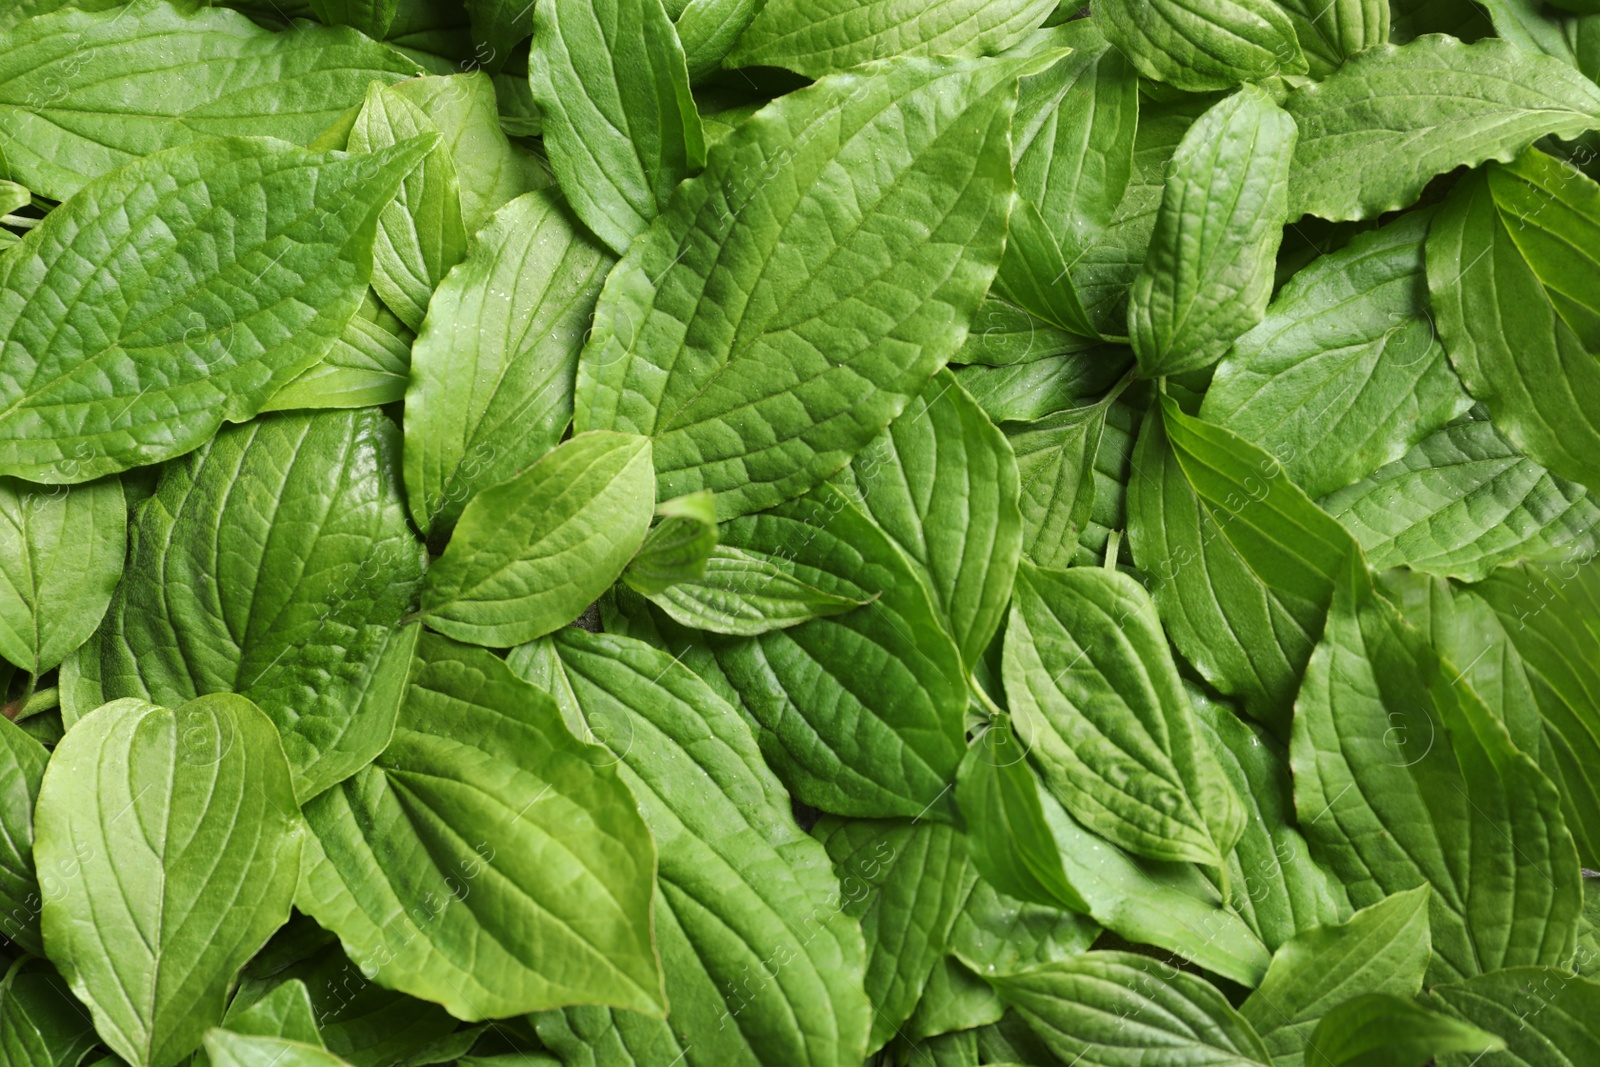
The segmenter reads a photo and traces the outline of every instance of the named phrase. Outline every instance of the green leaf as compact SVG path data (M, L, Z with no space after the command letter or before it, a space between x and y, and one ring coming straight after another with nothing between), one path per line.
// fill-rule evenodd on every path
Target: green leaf
M387 306L413 331L420 328L433 291L448 271L466 255L468 233L463 221L456 169L450 151L440 137L439 129L424 111L394 90L372 83L350 133L349 150L363 153L393 146L415 137L431 137L433 147L402 182L397 197L381 211L375 238L371 284Z
M792 627L814 619L843 614L870 602L873 598L832 594L805 583L779 557L721 545L710 550L700 577L680 580L648 598L681 625L714 633L750 637Z
M593 432L570 439L514 478L478 493L467 505L444 554L429 568L423 589L421 616L432 628L453 637L492 647L507 647L537 638L571 621L619 577L647 534L655 498L649 440L630 434Z
M1000 892L981 876L975 882L954 923L950 937L950 951L971 963L980 974L1009 973L1078 954L1088 949L1102 931L1085 913L1054 906L1028 903Z
M1600 72L1600 18L1595 15L1569 15L1558 12L1535 0L1484 0L1483 5L1493 21L1495 34L1532 53L1548 55L1563 61L1591 78Z
M824 849L795 825L788 796L762 761L750 729L739 713L672 656L630 639L566 629L552 639L564 680L589 730L606 740L660 850L654 926L672 1013L670 1023L593 1008L567 1009L567 1019L600 1027L609 1021L638 1063L651 1061L638 1053L655 1030L682 1050L684 1063L695 1065L763 1064L856 1067L863 1058L871 1010L860 988L865 958L854 922L840 912L839 889Z
M1089 906L1067 882L1061 859L1038 797L1039 784L1027 761L1027 751L1018 742L1008 722L999 717L971 745L959 771L956 799L967 826L967 845L974 867L988 884L1020 901L1087 912Z
M303 810L314 835L295 905L338 935L355 965L385 985L442 1004L459 1019L493 1018L575 1003L609 1004L657 1015L665 1012L659 965L650 942L650 897L655 868L655 846L607 752L575 741L550 699L519 679L495 655L428 634L421 642L392 743L372 766L309 802Z
M553 170L575 214L620 256L665 208L676 185L705 165L705 146L700 119L690 92L683 48L660 0L547 0L535 8L529 79L543 120L543 140Z
M224 421L247 421L279 389L327 354L363 300L376 216L428 146L419 140L366 156L307 152L265 139L218 138L145 157L88 186L50 214L0 264L0 344L8 356L0 380L0 471L36 481L75 482L185 454L209 439ZM97 266L70 250L82 246L121 249Z
M1554 473L1600 492L1600 466L1594 459L1600 436L1592 398L1600 395L1600 295L1586 277L1598 268L1595 256L1584 245L1600 232L1600 186L1544 153L1529 152L1508 167L1493 165L1460 181L1440 210L1430 233L1427 256L1430 289L1444 346L1468 390L1488 408L1496 424L1519 450Z
M1188 92L1223 90L1280 75L1305 74L1308 68L1291 20L1279 6L1266 0L1234 0L1191 7L1177 0L1112 0L1095 8L1095 15L1106 35L1130 60L1143 76Z
M323 1048L315 1011L305 984L296 978L280 983L262 998L241 1008L237 996L221 1023L222 1027L236 1034L285 1038Z
M1428 906L1431 893L1427 886L1390 896L1358 912L1343 924L1310 927L1279 947L1263 981L1240 1006L1241 1015L1254 1026L1272 1056L1273 1067L1298 1067L1318 1060L1307 1041L1321 1018L1336 1006L1357 994L1376 993L1413 997L1419 994L1430 957Z
M238 692L257 702L279 728L300 799L307 799L367 765L389 742L417 629L396 630L400 618L415 605L425 553L406 524L395 468L399 443L393 426L380 412L365 410L270 417L225 432L189 457L165 468L155 494L141 506L133 523L128 568L99 634L84 649L104 698L137 697L170 706L207 693Z
M201 5L188 14L164 0L137 0L131 5L93 11L75 5L19 23L0 43L0 135L6 142L5 175L52 199L65 200L94 179L150 153L212 136L269 136L307 145L347 110L360 104L370 81L392 83L416 74L415 65L352 29L302 25L281 33L265 30L237 12Z
M397 0L309 0L309 5L321 22L333 25L344 25L360 30L365 36L382 41L387 35L396 15Z
M942 627L929 596L908 561L887 536L835 486L823 485L806 496L766 512L722 524L722 544L786 559L799 579L825 592L857 599L878 595L867 607L751 638L708 638L715 661L756 723L764 756L788 788L803 802L831 812L850 815L950 818L948 794L965 749L964 721L969 695L959 651Z
M1591 1061L1600 1054L1600 984L1553 966L1543 967L1526 966L1509 968L1431 990L1430 1000L1442 1009L1504 1040L1505 1050L1494 1055L1482 1055L1495 1044L1487 1042L1441 1059L1441 1067L1466 1067L1475 1061L1486 1067L1541 1067L1548 1064L1575 1065Z
M1307 1045L1305 1061L1313 1067L1417 1067L1452 1052L1480 1054L1505 1047L1502 1040L1482 1030L1425 1007L1411 999L1383 993L1372 993L1354 997L1331 1009L1317 1025Z
M55 667L93 634L105 612L123 569L127 514L120 482L115 478L72 488L47 489L0 477L0 655L35 677Z
M913 3L906 0L767 0L724 63L729 67L772 66L787 68L810 78L820 78L866 62L894 56L976 56L997 53L1016 43L1043 22L1055 5L1054 0L934 0L930 3Z
M1079 822L1122 848L1151 859L1221 865L1243 831L1244 809L1202 738L1157 620L1155 606L1138 582L1112 570L1086 567L1057 572L1024 565L1018 574L1017 593L1005 636L1004 679L1020 738L1050 788Z
M1023 523L1022 555L1038 566L1062 569L1069 565L1077 553L1080 536L1090 522L1096 497L1094 464L1105 429L1107 414L1115 397L1108 397L1098 403L1071 409L1038 421L1007 429L1008 439L1015 454L1021 486L1020 507Z
M345 1062L318 1045L278 1037L239 1034L227 1029L214 1028L206 1032L204 1039L206 1053L214 1067L346 1067Z
M684 52L690 82L698 83L721 71L724 59L731 51L762 5L760 0L690 0L686 3L670 0L667 5L670 14L674 15L676 32Z
M940 372L889 426L861 451L841 475L840 484L854 489L865 511L915 565L927 584L967 665L976 664L1004 617L1019 556L1022 531L1016 461L1006 439L950 373Z
M435 292L412 355L412 378L406 393L405 477L412 516L436 540L442 541L476 493L518 475L559 443L573 413L571 396L578 355L605 275L614 262L609 253L581 233L554 194L534 191L507 204L472 241L466 260L448 275Z
M1352 537L1290 481L1277 460L1229 431L1186 416L1170 398L1161 398L1159 419L1153 411L1142 426L1132 465L1141 475L1131 480L1128 491L1128 530L1136 561L1151 577L1153 595L1171 641L1210 684L1241 701L1246 712L1281 737L1286 736L1290 708L1333 596L1336 579L1355 546Z
M370 287L360 306L324 358L287 383L262 406L261 411L379 406L403 400L410 374L412 345L416 335L378 299Z
M1275 260L1285 219L1290 162L1296 139L1295 123L1258 87L1248 86L1209 109L1188 129L1172 158L1144 265L1132 286L1127 329L1139 358L1141 375L1153 377L1201 368L1221 359L1235 339L1261 321L1271 294Z
M946 956L935 967L912 1015L901 1028L901 1036L911 1040L920 1040L950 1034L975 1039L975 1034L955 1034L996 1022L1004 1015L1004 1006L990 986L952 956Z
M999 298L1013 302L1052 327L1077 336L1093 338L1097 333L1083 308L1070 274L1071 266L1058 240L1036 206L1028 198L1019 197L1014 203L1008 224L1007 245L991 291Z
M229 989L239 969L287 919L301 860L302 835L287 763L271 721L244 697L219 693L192 701L174 711L137 700L115 700L79 721L57 747L43 778L36 815L35 860L41 870L76 870L77 877L62 879L43 901L42 924L49 955L78 998L90 1007L100 1037L133 1067L170 1067L182 1062L223 1015Z
M867 948L865 989L874 1009L868 1050L881 1048L912 1013L933 970L945 952L955 919L977 876L969 860L962 835L949 825L922 821L847 820L825 817L813 831L823 841L840 880L843 913L860 921Z
M0 723L0 834L0 935L35 955L43 952L38 923L42 898L33 855L34 815L40 783L50 755L42 745L9 720ZM43 874L53 890L60 878L75 878L79 872L75 861L68 869L58 872L47 868Z
M623 580L632 589L647 596L661 591L678 582L698 579L705 574L710 557L719 540L713 493L702 491L665 501L655 509L660 520L652 527L643 544L623 574Z
M1301 130L1289 190L1289 219L1309 214L1336 221L1370 218L1413 204L1429 180L1462 165L1473 166L1490 159L1507 161L1543 135L1571 138L1600 124L1600 87L1557 60L1524 52L1505 40L1489 39L1468 46L1449 36L1428 35L1402 46L1381 45L1357 55L1324 81L1298 89L1283 104Z
M1039 421L1099 398L1122 378L1133 364L1132 352L1122 345L1105 345L1095 349L1042 358L1012 366L971 366L954 371L957 382L996 424Z
M963 346L951 359L951 364L976 364L991 367L1008 367L1086 351L1101 345L1100 341L1070 333L1012 302L992 288L974 318ZM958 377L966 368L957 369Z
M1506 966L1559 962L1571 953L1581 899L1577 856L1561 815L1558 792L1462 679L1372 586L1355 559L1340 583L1323 638L1309 666L1296 708L1292 754L1298 815L1315 854L1343 880L1355 905L1366 906L1394 893L1429 884L1433 890L1430 914L1434 952L1429 981L1471 976Z
M1321 505L1359 539L1372 567L1406 566L1429 574L1478 582L1499 566L1524 560L1551 563L1590 556L1600 549L1600 506L1584 487L1553 475L1517 452L1487 420L1450 424L1421 441L1399 460L1323 500Z
M1032 970L989 979L1001 996L1059 1059L1086 1067L1136 1067L1151 1062L1147 1054L1160 1048L1166 1062L1224 1067L1264 1067L1272 1062L1260 1038L1214 986L1201 978L1149 957L1114 951L1094 951Z
M1292 26L1307 63L1311 77L1320 80L1329 76L1349 57L1360 51L1389 41L1391 14L1388 0L1337 0L1333 3L1325 3L1320 0L1280 0L1279 4Z
M650 434L663 497L711 488L723 518L748 513L804 492L841 467L903 409L961 344L999 262L1011 183L1009 130L1017 77L1042 60L971 61L906 59L826 80L783 97L713 146L703 176L684 183L669 209L610 275L578 370L577 429L605 428Z
M0 1055L9 1067L76 1067L98 1043L93 1023L81 1004L76 1001L58 974L44 960L24 958L11 965L0 984Z
M1414 211L1299 270L1272 302L1263 321L1239 339L1218 367L1201 408L1201 417L1231 430L1277 457L1291 478L1314 498L1345 487L1404 455L1406 449L1466 410L1472 403L1449 366L1430 317L1423 252L1430 214Z

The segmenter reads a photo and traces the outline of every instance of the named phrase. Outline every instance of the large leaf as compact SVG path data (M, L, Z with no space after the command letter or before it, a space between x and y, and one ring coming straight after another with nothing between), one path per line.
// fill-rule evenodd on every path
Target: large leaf
M1260 1038L1216 988L1203 979L1155 959L1126 952L1095 951L1024 972L988 978L1000 994L1060 1061L1092 1067L1138 1067L1151 1061L1147 1053L1159 1048L1165 1062L1223 1067L1265 1067L1272 1062Z
M552 167L573 210L595 234L620 256L666 206L674 187L705 163L705 148L700 119L690 92L683 48L660 0L547 0L534 8L530 79L543 122L543 140Z
M419 526L442 541L475 493L515 476L556 445L570 422L577 357L604 277L614 261L606 251L580 233L554 195L535 191L508 203L474 239L466 259L436 290L412 354L412 375L406 394L405 476L411 513Z
M492 1018L575 1003L605 1003L657 1015L664 1012L660 970L650 938L650 903L656 853L649 834L608 753L572 738L551 698L516 677L499 657L428 634L421 642L393 741L374 765L309 802L303 810L314 835L295 905L339 936L356 966L389 986L443 1004L460 1019Z
M42 954L38 920L43 899L33 857L34 811L44 770L50 756L44 747L8 719L0 723L0 808L0 935L30 952ZM63 878L77 878L79 869L75 860L68 868L58 872L47 868L43 874L53 892Z
M346 110L360 104L370 81L393 83L418 72L409 60L350 29L301 24L281 34L264 29L237 12L202 5L187 13L165 0L139 0L126 7L87 11L75 4L18 24L0 42L0 134L6 142L4 173L38 193L63 201L93 179L142 156L202 138L221 135L269 136L308 144Z
M1429 884L1434 890L1430 909L1434 956L1428 975L1435 982L1523 964L1559 962L1571 953L1580 903L1578 858L1561 814L1558 792L1528 756L1514 748L1503 724L1492 717L1480 698L1372 586L1356 561L1340 583L1326 631L1309 666L1296 708L1292 749L1297 811L1313 850L1344 881L1356 906L1369 905L1389 894Z
M1240 699L1246 712L1280 736L1286 736L1290 707L1332 601L1336 577L1355 546L1349 535L1290 481L1276 459L1230 432L1187 416L1165 396L1141 428L1128 495L1129 533L1136 562L1151 576L1154 597L1170 640L1215 688Z
M1261 89L1250 85L1210 108L1188 129L1172 158L1144 265L1132 286L1127 328L1146 378L1202 368L1221 359L1236 338L1261 321L1271 295L1274 261L1282 235L1291 158L1296 140L1295 122Z
M1571 974L1560 967L1513 967L1458 983L1432 989L1430 1001L1444 1010L1504 1040L1505 1051L1484 1056L1494 1045L1490 1042L1441 1059L1442 1067L1468 1067L1475 1062L1487 1067L1540 1067L1556 1065L1576 1067L1600 1057L1600 984Z
M1304 74L1308 68L1290 19L1278 5L1265 0L1238 0L1191 6L1179 0L1111 0L1096 7L1094 12L1107 36L1145 77L1191 92L1228 89L1245 82L1256 82L1278 74Z
M1320 502L1361 542L1370 564L1377 568L1403 565L1429 574L1478 581L1498 566L1523 560L1551 563L1592 556L1600 547L1600 505L1584 487L1553 475L1515 450L1488 420L1453 423L1425 438L1399 459Z
M223 422L249 420L276 391L327 354L363 300L376 217L428 146L420 140L365 156L308 152L266 139L217 138L143 158L89 185L30 232L0 267L0 472L51 482L77 482L184 454L209 439ZM105 250L93 261L72 250L91 247Z
M1416 211L1315 261L1295 275L1272 302L1262 323L1239 339L1217 370L1200 411L1202 417L1232 430L1280 459L1290 477L1314 498L1342 488L1403 455L1408 447L1464 411L1471 402L1448 364L1429 313L1423 251L1430 215Z
M406 524L395 468L399 444L393 424L374 410L270 417L227 431L190 457L165 469L154 496L141 505L134 522L129 567L101 630L85 649L104 699L139 697L170 705L208 693L238 692L257 702L279 728L301 799L306 799L364 767L390 740L416 630L396 631L396 623L415 606L425 553Z
M633 435L597 431L570 440L512 479L477 494L466 508L444 554L429 569L423 591L421 616L432 628L459 639L494 647L507 647L537 638L571 621L618 578L648 532L654 501L649 440Z
M1553 472L1600 492L1600 420L1594 402L1600 393L1600 293L1590 279L1600 267L1593 243L1600 231L1600 185L1542 153L1533 150L1509 166L1492 165L1460 182L1438 214L1426 245L1429 283L1443 344L1468 390L1487 406L1497 425L1517 448Z
M111 702L79 721L57 748L43 778L36 816L35 858L41 870L75 869L44 901L42 923L50 958L91 1012L101 1038L133 1067L170 1067L183 1061L224 1013L227 995L238 970L288 918L301 856L302 836L288 767L271 721L244 697L221 693L193 700L175 711L132 699Z
M903 0L767 0L725 62L729 66L778 66L815 79L867 61L894 56L985 55L1007 48L1043 22L1055 5L1049 0L938 0L920 3Z
M1273 1058L1274 1067L1300 1067L1305 1063L1317 1063L1306 1042L1320 1020L1331 1009L1356 994L1377 993L1413 997L1420 993L1430 954L1428 909L1430 889L1422 887L1389 897L1358 912L1343 924L1312 927L1281 946L1259 987L1241 1004L1240 1013L1255 1027Z
M1198 862L1220 867L1243 831L1244 809L1199 731L1148 594L1131 578L1109 569L1088 568L1054 571L1024 565L1018 576L1017 591L1005 637L1004 679L1020 737L1050 788L1079 822L1122 848L1154 860Z
M125 551L127 514L120 482L115 478L71 488L45 489L0 477L0 656L36 676L52 669L91 636L99 624L122 572Z
M864 509L914 563L927 583L966 664L975 664L997 630L1010 598L1022 533L1016 460L1004 437L950 373L940 372L879 437L870 442L841 475L841 484L855 488Z
M1044 60L971 61L906 59L884 63L871 75L840 75L781 98L713 146L704 175L684 183L667 211L609 276L578 372L576 428L625 430L651 435L662 497L712 488L724 518L757 510L803 492L842 466L891 420L958 349L999 262L1011 182L1009 131L1017 77Z
M565 1012L575 1029L612 1027L641 1064L654 1036L679 1047L687 1064L714 1067L765 1064L775 1067L856 1067L864 1053L871 1012L860 985L865 962L856 926L841 911L838 886L823 848L796 827L787 795L763 762L746 721L699 678L665 653L628 638L590 634L568 627L551 639L563 681L589 731L606 740L660 850L655 910L656 934L672 1014L670 1024L635 1014L583 1007ZM539 1026L554 1050L565 1057L553 1019ZM513 669L528 676L517 661L526 652L513 652Z
M1560 61L1525 52L1508 42L1491 38L1468 46L1449 36L1429 35L1402 46L1382 45L1357 55L1326 80L1297 90L1284 105L1300 128L1289 192L1289 219L1309 214L1337 221L1370 218L1413 204L1431 178L1462 165L1472 166L1490 159L1507 160L1547 133L1568 139L1600 124L1600 87Z
M76 1067L98 1043L93 1022L59 976L44 960L22 959L13 964L0 983L0 1056L9 1067Z

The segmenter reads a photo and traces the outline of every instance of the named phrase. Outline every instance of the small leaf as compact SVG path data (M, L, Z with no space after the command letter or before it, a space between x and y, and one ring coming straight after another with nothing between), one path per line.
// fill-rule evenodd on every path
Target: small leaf
M718 541L714 495L706 490L662 502L655 511L659 520L647 534L644 542L622 576L628 586L647 596L661 591L678 582L698 579L705 574L709 558Z
M1329 1011L1317 1025L1308 1042L1305 1062L1312 1067L1414 1067L1418 1064L1436 1060L1450 1053L1483 1054L1505 1048L1505 1041L1478 1028L1422 1006L1412 999L1383 993L1370 993L1353 997Z
M1242 83L1260 81L1275 75L1304 74L1308 68L1295 34L1294 25L1279 6L1266 0L1234 0L1191 8L1176 0L1112 0L1094 10L1104 32L1144 76L1190 93L1229 89Z
M775 558L721 544L710 551L700 577L681 580L648 597L681 625L720 634L754 636L791 627L814 619L842 614L872 601L872 596L860 599L825 592L803 582Z
M39 931L39 917L42 899L34 861L34 814L41 782L50 754L41 744L4 716L0 718L0 790L0 935L29 952L43 954ZM79 872L75 861L64 871L45 868L44 875L53 888L64 878L75 878Z

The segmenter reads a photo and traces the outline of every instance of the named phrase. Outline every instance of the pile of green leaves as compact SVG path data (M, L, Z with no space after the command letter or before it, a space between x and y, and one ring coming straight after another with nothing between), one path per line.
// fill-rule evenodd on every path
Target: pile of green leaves
M7 1067L903 1067L1490 1067L1600 1064L1600 98L1600 5L1570 0L1071 0L78 0L10 0L0 18L0 1063Z

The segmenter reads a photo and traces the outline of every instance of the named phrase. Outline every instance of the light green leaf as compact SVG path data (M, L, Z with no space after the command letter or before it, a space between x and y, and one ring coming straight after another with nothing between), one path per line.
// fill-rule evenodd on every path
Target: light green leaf
M360 104L370 81L393 83L418 72L409 60L351 29L304 25L282 32L267 31L235 11L199 5L190 14L163 0L137 0L132 5L85 11L75 4L18 24L0 43L0 134L6 144L5 175L52 199L64 200L94 179L145 155L210 136L268 136L308 144L347 110Z
M369 764L389 742L417 627L398 632L395 625L415 605L425 554L406 523L395 468L399 443L392 422L375 410L270 417L227 431L186 459L165 468L155 494L140 507L133 524L128 569L100 631L83 650L104 699L139 697L170 706L207 693L238 692L257 702L278 727L302 801Z
M1333 73L1347 58L1364 49L1388 42L1391 19L1390 4L1385 0L1337 0L1329 4L1322 0L1280 0L1279 5L1292 25L1312 77L1321 80Z
M1128 484L1128 522L1135 561L1151 576L1153 594L1170 640L1212 686L1242 702L1245 711L1280 737L1286 736L1290 708L1333 596L1336 578L1355 545L1351 536L1291 482L1276 459L1230 432L1188 416L1164 396L1142 425L1132 465L1141 473Z
M760 0L689 0L685 4L678 0L667 0L668 12L675 18L675 29L685 55L687 70L691 82L698 83L721 71L724 59L731 51L762 5Z
M34 815L40 784L49 756L48 750L8 719L0 723L0 808L0 935L29 952L43 954L38 922L42 898L33 855ZM78 868L75 862L68 870L57 872L46 868L44 875L53 889L61 879L77 877Z
M206 1053L214 1067L346 1067L345 1062L320 1046L281 1037L240 1034L226 1029L214 1028L206 1032L204 1040Z
M977 876L969 860L962 835L949 825L925 821L843 820L827 816L813 830L826 847L839 878L844 914L860 921L867 948L865 989L874 1009L868 1050L881 1048L912 1013L933 970L945 953L953 924Z
M1504 1052L1482 1054L1495 1046L1490 1042L1440 1058L1441 1067L1467 1067L1475 1062L1485 1067L1574 1067L1600 1057L1600 984L1556 967L1513 967L1431 990L1431 1003L1504 1040Z
M1562 818L1557 790L1530 759L1513 746L1504 726L1490 715L1482 701L1372 587L1365 571L1355 559L1340 583L1325 633L1311 661L1296 708L1291 752L1299 820L1316 856L1343 880L1355 905L1367 906L1393 893L1429 884L1433 890L1430 914L1434 952L1429 981L1449 980L1525 963L1557 963L1571 953L1581 899L1577 855Z
M1259 1037L1216 988L1203 979L1155 959L1126 952L1094 951L1031 970L989 979L999 993L1059 1059L1086 1067L1139 1067L1150 1062L1149 1053L1159 1048L1166 1062L1224 1067L1265 1067L1272 1062Z
M431 138L433 147L401 184L397 197L381 211L375 239L371 285L387 305L412 331L420 328L435 287L450 269L466 255L468 232L463 221L455 164L437 126L422 109L394 90L372 83L349 136L349 151L365 153L394 146L416 136Z
M1097 568L1051 571L1025 564L1020 571L1004 647L1004 679L1020 738L1050 788L1079 822L1122 848L1151 859L1222 865L1243 831L1244 809L1200 735L1149 596L1137 582L1115 571Z
M1600 506L1584 487L1553 475L1517 452L1487 420L1454 423L1423 439L1403 457L1320 502L1361 542L1372 567L1407 566L1425 573L1469 581L1482 580L1496 567L1522 560L1550 563L1591 556L1600 548Z
M898 0L767 0L724 63L729 67L754 66L784 67L811 78L820 78L866 62L896 56L978 56L1003 51L1041 24L1055 6L1054 0L936 0L921 4Z
M100 1038L134 1067L171 1067L183 1061L221 1017L235 973L289 917L303 838L288 766L271 721L243 696L217 694L193 700L174 711L137 700L115 700L80 720L58 745L44 775L36 816L35 860L41 870L77 870L78 877L62 879L43 902L42 924L49 955L78 998L91 1009Z
M308 152L266 139L218 138L145 157L90 185L48 215L0 265L0 472L51 482L76 482L185 454L209 439L224 421L247 421L277 391L327 354L361 304L377 215L428 146L419 140L366 156ZM120 248L94 269L70 248Z
M654 926L672 1012L670 1024L628 1013L581 1007L564 1013L577 1031L610 1023L637 1063L654 1062L641 1053L655 1036L680 1048L685 1064L709 1067L767 1064L773 1067L856 1067L863 1058L871 1010L861 990L864 956L856 925L840 911L839 889L824 849L796 826L788 796L762 761L750 729L739 713L670 655L628 638L589 634L567 627L552 638L564 682L589 730L606 740L660 850ZM540 1018L540 1033L560 1026Z
M1492 20L1496 35L1531 53L1548 55L1561 60L1593 79L1600 71L1600 18L1595 15L1570 15L1555 11L1536 0L1482 0Z
M1279 947L1263 981L1240 1006L1241 1015L1254 1026L1272 1056L1273 1067L1297 1067L1318 1061L1307 1040L1323 1015L1356 994L1378 993L1410 997L1420 994L1430 955L1428 907L1431 891L1425 886L1388 897L1360 911L1343 924L1311 927Z
M1201 417L1231 430L1277 457L1291 478L1314 498L1345 487L1405 454L1406 449L1466 410L1472 402L1449 366L1430 317L1423 252L1430 214L1415 211L1372 233L1358 235L1348 245L1300 270L1277 295L1260 324L1241 337L1218 367L1200 411Z
M1261 321L1271 295L1275 258L1282 236L1291 157L1297 136L1294 122L1258 87L1248 86L1209 109L1188 129L1171 160L1146 259L1131 291L1127 329L1145 377L1154 377L1205 367L1222 358L1235 339Z
M569 440L514 478L478 493L466 507L444 554L429 568L423 589L421 616L430 627L455 638L493 647L507 647L529 641L573 620L619 576L647 534L655 499L649 440L634 435L595 431Z
M1040 567L1067 568L1077 553L1080 536L1090 521L1095 501L1096 486L1093 468L1114 396L1098 403L1071 409L1038 421L1007 428L1008 439L1015 454L1021 486L1020 506L1023 522L1022 555Z
M99 1042L90 1016L47 962L39 959L25 958L12 964L0 984L0 1058L10 1067L76 1067Z
M285 1038L323 1048L315 1011L305 984L296 978L282 982L260 999L241 1007L237 996L221 1023L222 1027L237 1034Z
M656 509L657 522L647 535L643 544L624 572L623 580L631 588L647 596L659 592L680 581L690 581L704 576L711 553L719 541L714 496L709 491L701 491L663 502Z
M941 371L889 426L860 452L840 476L840 485L853 490L865 511L919 569L967 665L975 664L995 633L1005 613L1020 550L1022 532L1016 460L1005 438L950 373Z
M1359 54L1324 81L1305 86L1289 96L1284 105L1301 130L1289 189L1289 219L1309 214L1336 221L1372 218L1414 203L1430 179L1461 165L1473 166L1490 159L1506 161L1547 133L1567 139L1600 125L1600 87L1557 60L1524 52L1505 40L1488 39L1469 45L1443 35L1428 35L1402 46L1382 45Z
M668 211L611 273L578 369L577 429L605 428L651 434L663 497L711 488L723 517L745 514L804 492L841 467L890 421L960 347L999 261L1012 181L1008 132L1017 78L1044 60L901 59L864 72L840 75L780 98L712 147L704 175L684 183Z
M287 383L262 406L261 412L300 409L343 408L378 406L403 400L410 374L412 344L416 336L378 298L369 288L360 306L324 358Z
M837 595L806 584L781 557L720 545L710 550L700 577L681 580L648 597L675 621L685 626L714 633L750 637L790 627L815 619L842 614L872 601L872 596Z
M1416 1067L1453 1052L1480 1054L1505 1047L1502 1040L1478 1028L1422 1006L1412 999L1381 993L1372 993L1354 997L1331 1009L1317 1025L1307 1045L1305 1062L1315 1067Z
M550 699L519 679L493 654L426 634L419 649L393 741L372 766L309 802L303 810L314 834L295 905L338 935L355 965L385 985L442 1004L459 1019L493 1018L575 1003L610 1004L657 1015L665 1012L660 973L650 936L650 899L656 848L607 752L575 741Z
M121 484L115 477L79 487L47 489L0 477L0 655L35 677L53 668L91 636L100 623L123 569L127 516Z
M974 885L954 923L950 938L950 951L973 965L982 974L1009 973L1078 954L1088 949L1102 931L1085 913L1053 906L1028 903L1002 893L980 876Z
M1266 0L1236 0L1190 7L1178 0L1112 0L1095 8L1095 15L1106 35L1145 77L1191 93L1229 89L1242 83L1261 81L1275 75L1305 74L1308 68L1291 20L1279 6Z
M1586 243L1600 232L1600 185L1536 150L1505 167L1492 165L1461 180L1437 214L1426 248L1429 283L1443 345L1470 392L1488 408L1497 426L1519 450L1554 473L1600 492L1600 421L1592 399L1600 395L1600 295L1586 277L1600 267Z
M520 473L559 443L572 415L571 395L579 350L604 278L614 262L610 254L579 231L555 194L535 191L508 203L473 240L466 260L438 286L413 352L411 382L406 394L405 477L412 515L419 526L441 543L475 494Z
M690 91L682 46L660 0L546 0L535 8L529 80L543 120L543 141L554 172L576 216L620 256L666 207L674 187L705 164L705 146L700 120Z

